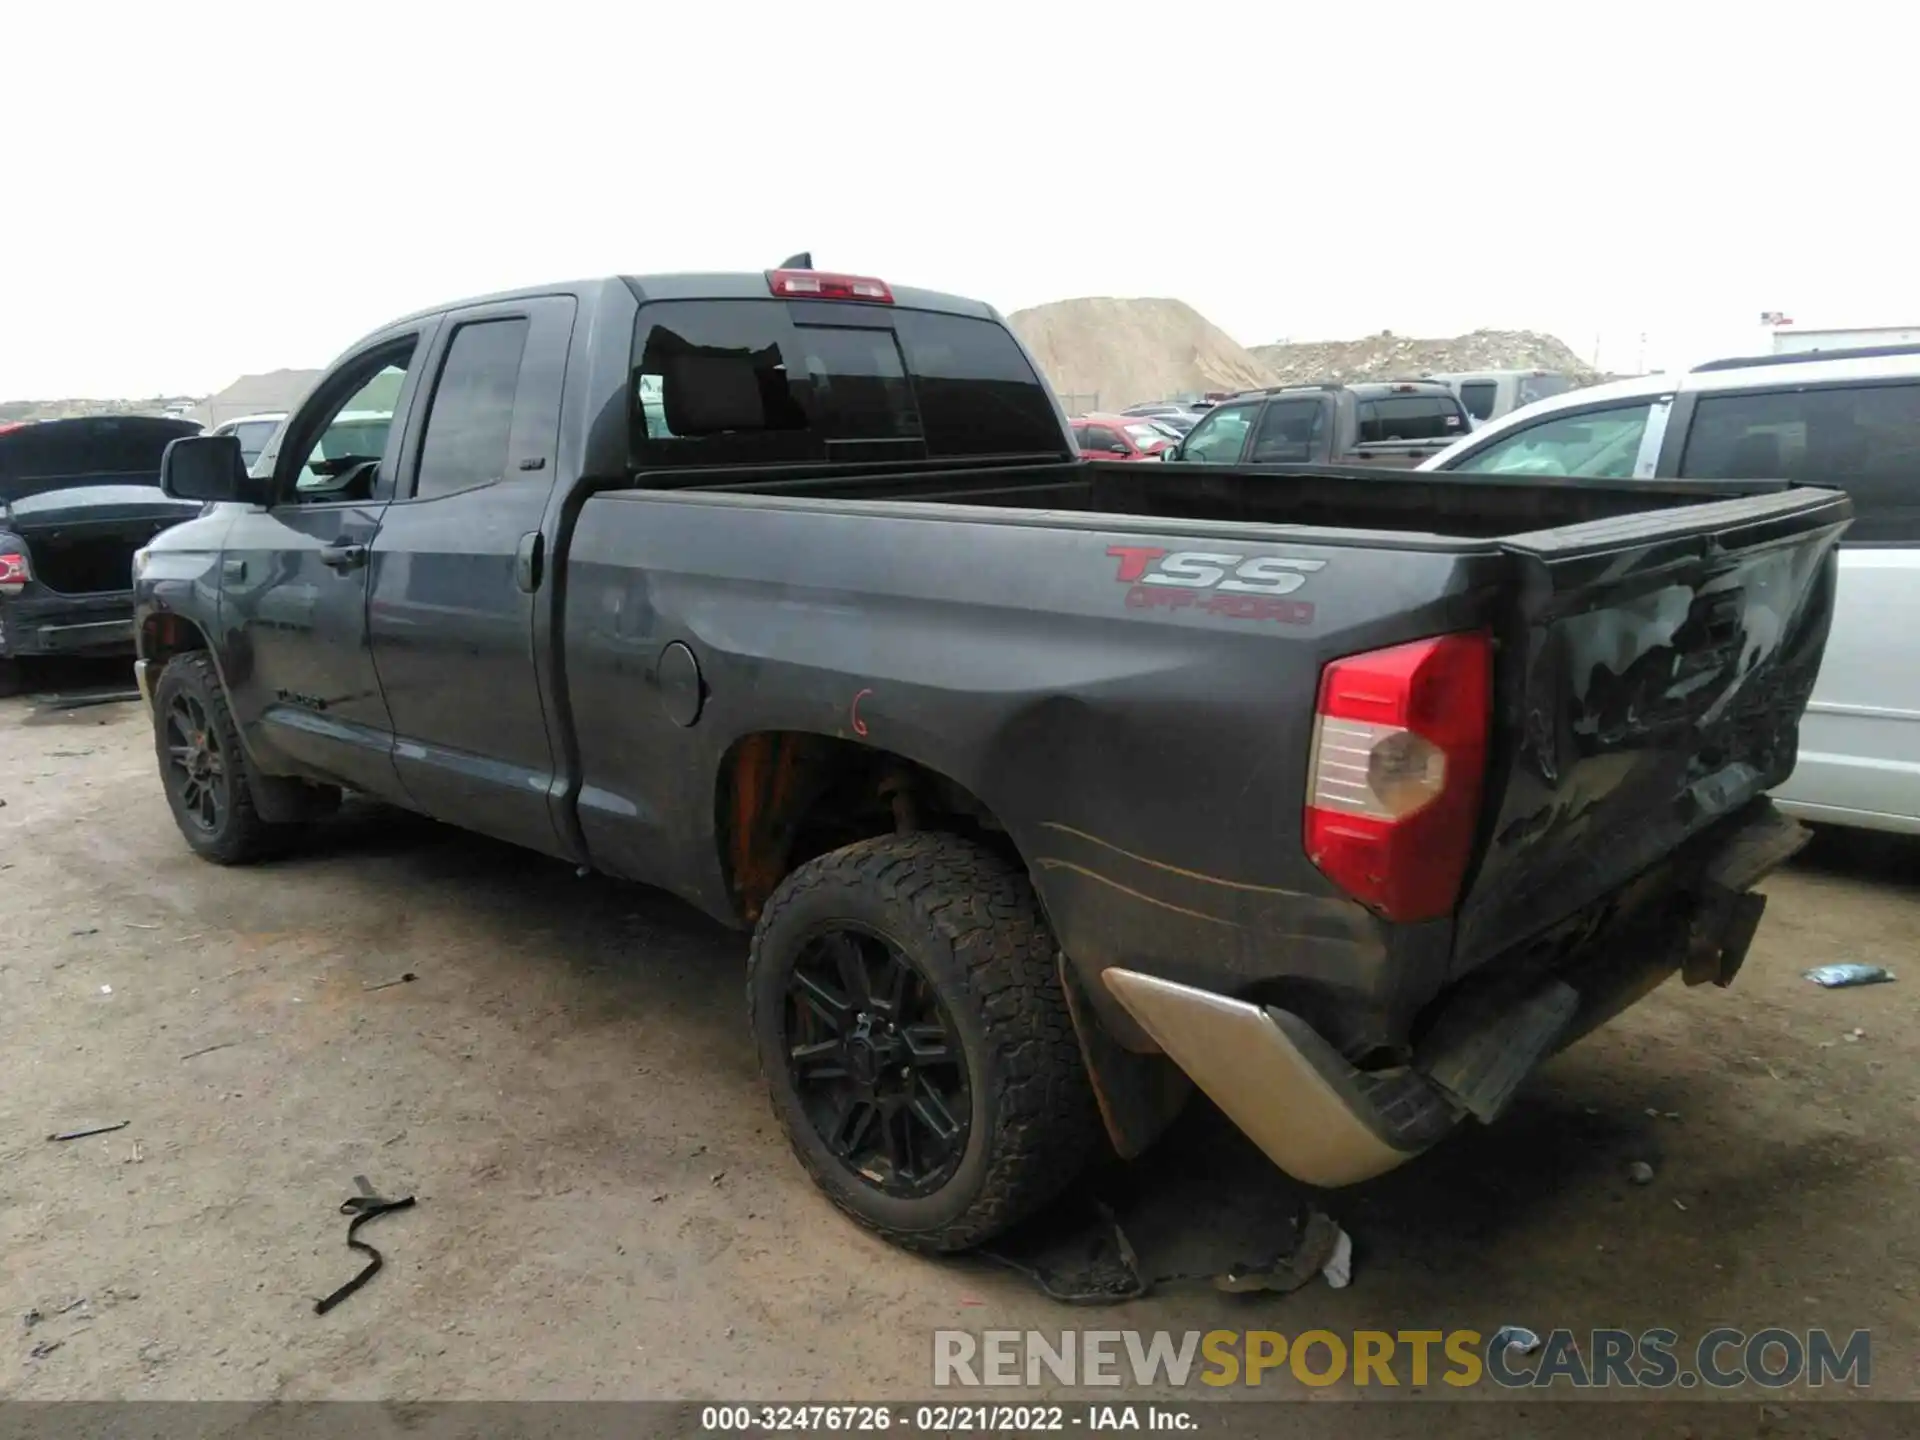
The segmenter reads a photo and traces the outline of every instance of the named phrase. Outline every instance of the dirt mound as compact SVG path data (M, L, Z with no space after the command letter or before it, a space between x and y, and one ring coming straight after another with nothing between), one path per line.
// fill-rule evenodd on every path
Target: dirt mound
M1070 411L1115 410L1136 403L1259 387L1277 382L1269 368L1187 304L1175 299L1090 297L1058 301L1013 313L1009 319Z
M1568 373L1587 383L1599 378L1566 344L1553 336L1531 331L1477 330L1466 335L1442 339L1416 339L1385 332L1358 340L1271 344L1254 347L1250 353L1278 376L1277 383L1306 383L1417 378L1423 374L1505 369L1544 369Z

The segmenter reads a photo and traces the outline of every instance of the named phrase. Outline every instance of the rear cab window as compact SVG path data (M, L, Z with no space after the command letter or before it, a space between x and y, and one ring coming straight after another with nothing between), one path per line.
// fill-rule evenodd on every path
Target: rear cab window
M1358 407L1358 442L1364 444L1398 441L1451 441L1466 432L1460 402L1450 393L1442 395L1396 395L1360 401Z
M1847 490L1855 505L1855 519L1842 544L1920 544L1920 383L1827 385L1791 391L1701 395L1697 400L1678 467L1681 477L1717 479L1780 479Z
M1497 402L1499 384L1495 381L1474 381L1461 384L1459 392L1461 403L1471 417L1483 421L1492 418Z
M1063 457L1071 453L1050 393L1009 333L998 323L970 316L839 302L740 299L651 302L639 311L633 345L631 461L637 471L688 466L846 462L993 457Z

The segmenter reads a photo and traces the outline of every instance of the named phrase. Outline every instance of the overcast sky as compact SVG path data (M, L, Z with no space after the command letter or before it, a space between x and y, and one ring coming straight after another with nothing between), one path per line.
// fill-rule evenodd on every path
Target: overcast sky
M408 310L492 289L600 273L764 268L809 247L819 264L984 298L1006 310L1079 294L1184 298L1243 343L1508 327L1548 330L1613 370L1763 347L1758 313L1779 308L1803 324L1920 324L1910 161L1915 13L1903 7L1793 6L1597 3L1098 5L901 0L891 4L523 3L62 4L17 0L1 22L0 399L211 392L244 372L323 364L358 335Z

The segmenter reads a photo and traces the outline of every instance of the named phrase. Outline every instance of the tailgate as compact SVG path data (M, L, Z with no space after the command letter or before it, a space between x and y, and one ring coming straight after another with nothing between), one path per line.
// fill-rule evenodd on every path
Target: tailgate
M1521 581L1517 613L1502 627L1495 743L1481 858L1457 918L1454 971L1477 964L1612 893L1717 819L1785 780L1794 764L1800 718L1813 687L1831 620L1836 542L1853 512L1840 492L1799 489L1602 520L1505 539Z

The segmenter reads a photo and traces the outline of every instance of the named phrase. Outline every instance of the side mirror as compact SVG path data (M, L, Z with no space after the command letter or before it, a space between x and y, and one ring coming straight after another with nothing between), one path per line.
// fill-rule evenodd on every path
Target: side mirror
M1158 458L1164 462L1178 462L1181 458L1182 442L1175 442L1160 452Z
M161 457L160 480L162 492L177 499L198 501L263 503L268 484L249 478L238 438L202 435L177 438L167 445Z
M1129 456L1133 453L1128 447L1123 444L1117 444L1109 448L1108 453L1116 456L1125 457Z

